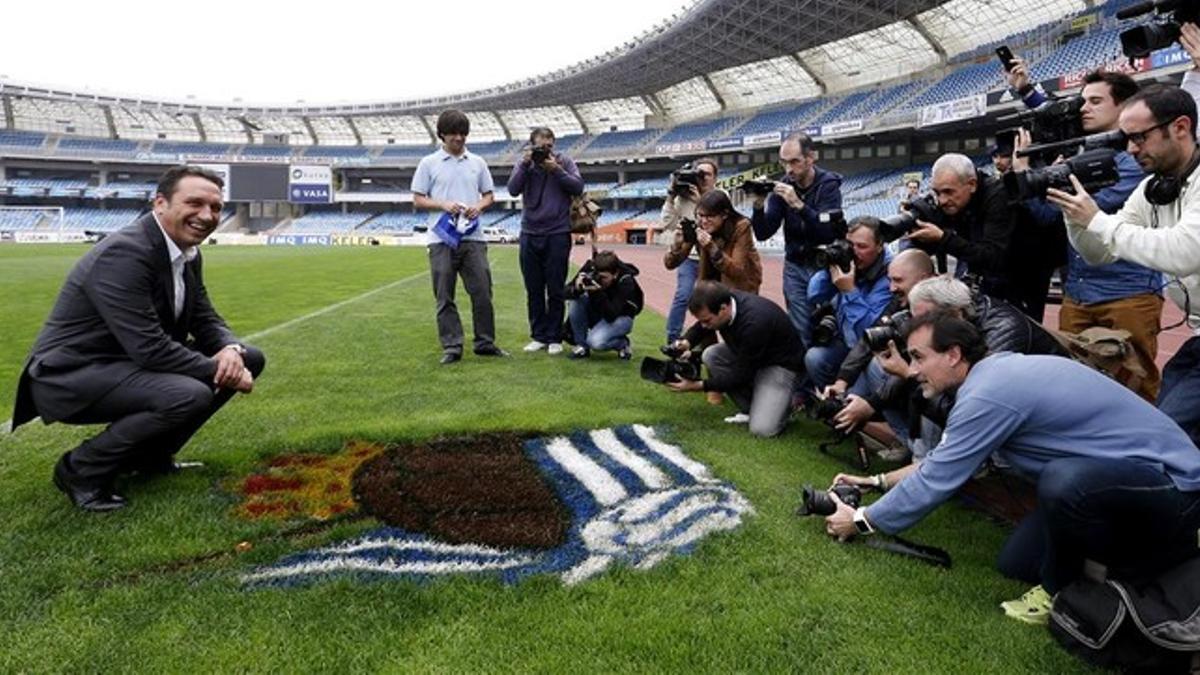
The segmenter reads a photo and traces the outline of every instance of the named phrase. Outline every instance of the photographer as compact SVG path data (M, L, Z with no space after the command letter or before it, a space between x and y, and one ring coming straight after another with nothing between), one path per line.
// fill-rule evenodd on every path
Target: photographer
M664 264L668 270L678 268L687 263L693 252L699 252L698 278L708 280L716 280L732 288L757 294L762 280L762 263L755 245L750 223L734 209L728 195L722 190L711 190L700 199L694 210L696 223L677 228L673 245L664 255Z
M893 399L903 383L884 371L878 360L873 359L871 344L864 338L854 345L840 366L836 380L821 393L824 398L845 396L846 404L834 418L835 428L848 433L865 424L878 412L882 414L898 437L908 444L908 429L907 410L903 400L897 404ZM919 282L934 276L933 260L925 252L915 249L908 249L897 254L888 267L889 291L892 297L880 320L872 326L880 326L884 317L891 317L900 311L908 309L908 292Z
M954 274L961 278L969 273L980 278L981 292L998 297L1009 297L1011 285L1006 267L1006 258L1015 225L1014 213L1009 204L1007 193L1001 180L976 169L970 158L958 153L949 153L938 158L933 165L931 184L943 221L940 225L918 219L916 229L903 237L917 247L935 256L946 255L954 256L959 261Z
M1059 329L1074 334L1095 326L1129 331L1131 344L1146 375L1137 392L1152 402L1158 393L1159 375L1156 363L1158 328L1163 305L1160 274L1137 263L1121 260L1103 265L1090 265L1070 243L1065 243L1067 266L1063 279L1063 299L1059 315ZM1125 74L1095 71L1085 76L1080 115L1083 130L1089 134L1117 131L1121 105L1138 91L1138 84ZM1096 191L1095 200L1104 213L1115 213L1126 201L1144 177L1144 173L1130 154L1123 151L1116 155L1119 183ZM1035 226L1056 235L1062 231L1063 217L1059 209L1043 200L1029 200L1025 205ZM1040 270L1026 269L1029 292L1026 299L1034 316L1041 316L1053 266L1046 265ZM1018 58L1008 77L1010 85L1018 91L1030 89L1026 64ZM1016 158L1013 169L1018 172L1029 170L1028 158ZM1029 134L1022 129L1018 138L1018 149L1028 146ZM1028 105L1045 99L1035 90L1026 101ZM1032 251L1014 251L1014 254L1036 253Z
M569 356L574 359L587 358L592 351L617 350L619 359L628 360L632 357L631 343L627 336L632 330L634 318L643 308L643 293L636 279L638 271L635 266L622 262L612 251L600 251L584 264L566 289L566 295L570 298L569 323L574 346Z
M989 151L989 156L992 158L994 177L1001 178L1013 168L1013 146L997 143L992 145Z
M1169 297L1184 310L1190 327L1200 325L1200 198L1200 181L1194 180L1200 157L1195 135L1197 117L1196 104L1190 95L1177 87L1149 85L1128 100L1120 115L1118 125L1128 139L1128 150L1149 175L1116 214L1105 214L1073 175L1074 193L1051 189L1046 198L1063 210L1072 244L1089 263L1100 264L1125 259L1173 276L1165 288ZM1200 438L1200 337L1193 337L1184 343L1164 367L1157 406L1194 438Z
M790 320L783 310L769 300L753 294L731 290L717 281L697 281L688 307L696 320L683 338L671 345L684 353L693 346L710 342L718 332L723 342L709 346L702 354L702 361L710 373L706 381L679 380L665 384L675 391L713 391L726 393L748 422L750 431L754 436L768 437L777 435L784 429L789 416L792 393L803 366L803 347ZM726 421L742 421L736 417Z
M1178 427L1131 391L1083 365L1068 359L1005 353L990 354L979 331L966 320L936 312L914 320L906 343L912 359L911 371L926 397L953 391L956 399L942 443L875 503L855 510L837 499L837 511L826 518L826 532L840 540L877 531L893 534L909 529L958 490L993 453L999 453L1020 472L1037 480L1038 507L1018 525L999 556L1002 573L1040 585L1021 599L1002 604L1008 616L1032 623L1045 623L1053 594L1082 575L1085 558L1108 566L1112 576L1140 575L1164 570L1198 553L1196 532L1200 525L1200 453ZM884 476L883 489L892 483Z
M880 222L876 217L862 216L850 222L846 238L852 247L853 257L844 267L835 263L815 274L811 279L808 290L808 303L814 307L829 302L834 312L832 320L836 327L828 344L820 344L816 337L823 337L814 331L814 343L806 352L804 358L807 376L817 388L823 388L834 381L840 366L852 347L857 343L866 328L878 321L890 301L889 281L886 272L892 256L886 250L879 232Z
M672 173L668 190L660 215L661 226L664 233L673 233L673 245L664 258L664 264L668 270L676 269L676 288L667 317L666 329L668 344L679 338L686 317L688 301L697 278L700 262L699 251L694 247L673 265L672 253L680 241L682 221L695 221L695 211L701 198L714 191L718 173L717 160L705 157L696 160L690 164L696 183L682 183L678 181L679 172Z
M562 293L567 276L571 242L569 211L572 197L583 194L584 182L573 160L565 155L554 152L555 134L547 127L538 127L531 131L530 142L515 165L507 185L509 193L514 197L524 195L519 253L520 267L526 290L528 318L532 340L523 348L526 353L545 349L552 355L561 353L562 349L559 332L563 319L565 297Z
M786 138L780 146L779 155L786 172L783 180L775 183L772 194L755 196L751 222L756 238L760 241L768 240L783 226L785 246L785 263L783 273L783 290L788 313L806 348L811 346L811 308L807 296L809 281L819 270L813 259L816 246L830 243L843 235L829 222L821 222L821 214L842 210L841 175L816 167L815 143L805 133L794 133Z

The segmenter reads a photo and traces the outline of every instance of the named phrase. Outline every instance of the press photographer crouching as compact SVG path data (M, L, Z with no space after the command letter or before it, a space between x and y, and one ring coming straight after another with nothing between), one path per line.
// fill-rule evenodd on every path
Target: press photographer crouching
M1197 107L1191 95L1176 87L1149 85L1129 99L1119 115L1119 127L1128 140L1128 151L1149 175L1115 215L1103 213L1096 202L1073 176L1074 193L1050 189L1046 198L1061 209L1068 225L1067 233L1075 249L1091 264L1106 264L1119 259L1134 262L1171 276L1165 292L1186 313L1189 327L1200 326L1200 181L1194 180L1200 161L1200 150L1196 143ZM1157 406L1195 439L1200 439L1200 337L1191 337L1164 366Z
M784 430L791 411L791 396L803 366L803 349L799 337L786 313L771 301L753 294L732 290L717 281L698 281L689 302L689 310L696 320L684 337L671 345L677 353L684 354L697 345L710 344L719 333L723 343L710 345L703 351L702 360L710 375L704 380L682 378L663 383L676 392L701 391L723 392L732 400L749 425L750 434L771 438ZM736 416L726 421L744 421Z
M823 388L833 382L844 359L863 334L864 330L879 320L891 299L886 271L892 255L884 248L879 219L866 216L854 219L849 225L845 239L818 249L817 262L824 268L810 279L807 298L811 307L826 307L814 312L813 343L804 356L807 377L816 388Z
M1000 453L1016 470L1037 482L1037 508L1019 524L1000 553L999 568L1006 575L1039 585L1022 598L1002 605L1009 616L1031 623L1045 623L1053 595L1082 575L1085 559L1107 566L1110 577L1137 578L1159 572L1199 553L1196 534L1200 524L1200 453L1178 426L1131 391L1086 366L1064 358L989 352L981 333L968 321L941 312L914 318L906 341L913 375L926 398L949 392L956 398L942 443L906 476L837 477L837 483L884 489L884 495L871 505L854 509L838 500L837 511L826 518L826 532L840 540L877 531L895 534L910 528L957 491L993 453Z
M693 250L699 253L698 279L719 281L729 287L757 295L762 279L762 263L755 246L750 222L734 209L729 197L724 191L712 190L700 199L694 210L695 222L684 219L676 231L674 242L664 255L664 263L668 271L686 263Z
M854 345L840 366L836 380L821 393L825 399L843 399L844 403L831 419L834 428L845 433L849 433L865 425L879 413L886 419L894 435L908 447L909 432L908 410L905 401L897 399L903 386L903 379L888 374L873 355L888 349L888 337L902 330L900 313L908 310L908 294L917 283L934 276L933 262L928 254L917 249L907 249L897 254L888 267L889 288L891 299L879 320L864 332L864 338ZM873 329L890 329L883 332L872 332ZM886 440L877 433L872 433L879 440Z
M643 293L636 279L638 272L636 267L622 261L612 251L600 251L585 263L567 286L566 291L570 306L568 313L569 331L573 348L568 357L575 359L588 358L592 351L616 350L620 359L629 360L632 356L632 348L628 335L632 330L634 318L643 308Z

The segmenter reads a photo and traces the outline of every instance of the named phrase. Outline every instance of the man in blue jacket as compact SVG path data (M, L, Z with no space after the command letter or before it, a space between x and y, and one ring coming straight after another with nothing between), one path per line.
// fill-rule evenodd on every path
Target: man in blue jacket
M751 222L756 238L761 241L769 239L782 227L784 232L785 260L783 275L783 290L788 313L806 348L811 346L811 307L807 298L809 281L818 270L813 258L817 246L829 243L843 236L830 221L821 219L821 214L842 210L841 175L816 167L815 143L805 133L795 133L785 139L779 149L780 160L786 171L784 179L776 183L772 195L755 197Z
M1125 259L1102 265L1089 265L1069 242L1065 244L1067 267L1063 285L1064 296L1059 316L1059 329L1076 334L1094 326L1130 331L1131 344L1146 375L1136 393L1153 402L1159 390L1160 376L1156 363L1159 322L1163 306L1161 273ZM1123 103L1139 91L1137 83L1124 73L1095 71L1086 75L1081 95L1084 101L1080 114L1084 131L1090 134L1118 130L1118 119ZM1094 198L1104 213L1117 213L1145 176L1137 161L1125 150L1116 155L1119 183L1096 191ZM1035 226L1065 238L1063 216L1057 207L1043 200L1030 200L1026 205ZM1010 83L1022 96L1028 106L1035 107L1047 101L1045 95L1029 84L1028 70L1020 59L1008 77ZM1012 168L1017 172L1029 170L1028 158L1017 158ZM1038 287L1043 305L1049 280L1047 269ZM1018 137L1018 148L1028 145L1029 135L1023 131ZM1030 255L1032 251L1013 251L1020 255Z
M810 346L805 353L805 366L808 379L820 390L834 382L842 362L861 338L865 330L877 322L892 300L887 270L892 255L885 248L879 231L880 221L875 217L864 216L855 219L849 225L846 239L853 247L853 259L846 270L834 264L812 276L807 292L807 301L813 308L828 303L832 306L836 323L836 333L828 344Z
M1200 523L1200 452L1181 428L1160 411L1114 381L1080 363L1062 357L1008 353L989 354L981 334L970 322L942 312L913 319L907 343L912 372L926 397L953 392L956 398L941 443L919 464L870 479L838 476L838 482L876 486L886 492L877 502L856 510L839 501L837 511L826 519L827 533L842 540L877 531L893 534L907 530L956 493L990 455L997 452L1014 470L1037 481L1037 507L1016 529L1000 554L999 567L1005 575L1041 584L1020 600L1002 604L1008 615L1033 624L1047 621L1052 595L1082 575L1085 559L1107 566L1111 575L1126 578L1157 573L1199 553L1197 534Z
M573 160L562 153L554 153L555 134L549 128L539 127L532 130L529 145L515 165L506 187L512 196L524 195L519 260L527 295L528 317L532 341L524 347L524 352L536 352L545 349L551 355L562 353L561 336L565 301L564 292L571 246L570 219L571 198L584 192L584 182Z

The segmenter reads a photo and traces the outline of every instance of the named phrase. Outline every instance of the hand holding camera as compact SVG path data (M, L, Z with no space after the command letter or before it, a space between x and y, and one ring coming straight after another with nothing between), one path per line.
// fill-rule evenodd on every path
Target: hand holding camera
M783 182L776 182L773 189L773 193L783 199L790 208L798 210L804 208L804 202L800 197L795 187L791 184Z
M855 279L856 267L853 258L849 263L848 268L844 269L836 264L828 266L831 281L840 293L851 293L855 288Z
M592 272L581 271L576 278L576 285L578 289L590 292L600 290L602 286Z
M839 412L833 418L833 428L845 434L849 434L867 423L875 413L875 409L866 400L855 394L850 394L845 397L845 404Z
M876 353L876 358L883 370L889 374L898 377L907 378L909 374L909 364L894 340L889 340L887 344L887 349Z

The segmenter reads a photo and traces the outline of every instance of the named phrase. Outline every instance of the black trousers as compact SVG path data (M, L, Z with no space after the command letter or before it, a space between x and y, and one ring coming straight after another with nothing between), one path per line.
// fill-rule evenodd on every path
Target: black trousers
M565 303L565 289L572 243L570 233L551 235L533 235L523 232L520 237L519 261L527 295L527 307L531 339L548 344L561 342Z
M110 423L100 434L86 440L66 456L64 463L67 476L73 481L100 485L108 483L121 472L168 462L187 442L236 392L228 389L214 390L212 384L184 375L139 370L90 406L62 421L71 424ZM246 366L257 380L265 366L265 357L259 349L247 345L244 360Z

